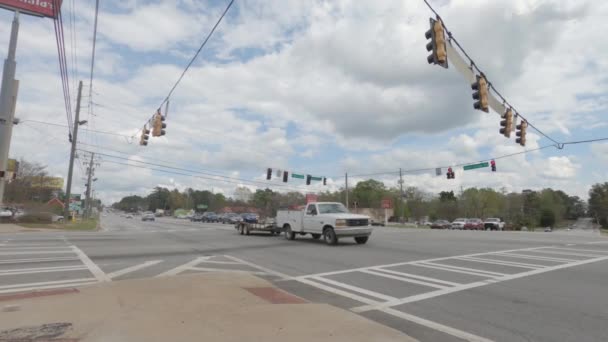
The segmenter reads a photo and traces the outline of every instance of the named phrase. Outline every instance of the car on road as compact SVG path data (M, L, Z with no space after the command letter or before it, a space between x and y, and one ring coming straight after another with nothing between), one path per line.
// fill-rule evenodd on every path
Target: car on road
M133 217L133 215L129 214L128 213L125 217L128 219L132 219Z
M478 218L470 218L472 219L467 219L467 220L464 226L464 229L469 230L483 230L484 228L484 221Z
M450 228L453 229L464 229L464 225L466 224L467 219L465 218L458 218L452 222Z
M503 230L505 226L505 222L501 221L501 219L499 218L487 218L484 222L484 228L487 230L497 230L501 231Z
M218 218L218 216L216 213L212 212L208 212L204 214L203 222L208 222L212 223L217 222Z
M202 222L204 217L204 215L199 213L195 214L190 218L191 223L192 222Z
M243 221L242 217L240 215L236 214L232 215L234 216L229 217L228 222L228 223L232 224L236 224Z
M231 218L235 216L238 216L238 214L232 213L224 213L226 214L222 214L219 220L221 223L226 224L233 223L232 221L231 223Z
M430 224L431 229L447 229L451 228L451 224L449 221L445 220L437 220L433 222Z
M258 223L259 217L257 214L251 213L246 213L241 215L243 222L248 223Z
M141 220L145 222L146 221L155 221L155 215L152 213L144 213L141 218Z

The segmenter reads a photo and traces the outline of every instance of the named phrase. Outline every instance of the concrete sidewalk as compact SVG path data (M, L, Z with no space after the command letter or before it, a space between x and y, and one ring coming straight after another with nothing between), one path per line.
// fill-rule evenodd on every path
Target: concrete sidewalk
M37 341L35 339L70 341L259 341L401 341L416 341L398 331L349 312L326 304L312 304L276 288L266 281L247 274L221 273L207 273L160 278L129 280L100 284L75 290L56 290L33 298L32 294L0 297L0 341L9 340Z

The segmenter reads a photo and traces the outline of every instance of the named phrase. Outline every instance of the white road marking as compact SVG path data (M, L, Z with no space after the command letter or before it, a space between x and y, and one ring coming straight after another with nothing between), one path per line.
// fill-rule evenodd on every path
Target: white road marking
M243 260L232 256L226 255L223 256L227 258L237 262L241 264L244 264L249 266L260 270L269 274L273 275L282 279L287 279L291 277L281 272L280 272L272 270L267 268L248 261Z
M64 250L66 251L26 251L24 252L18 251L0 252L0 255L21 255L42 254L70 254L73 252L69 250Z
M548 267L510 275L506 275L497 279L490 279L483 281L451 288L444 290L440 290L401 299L396 301L358 307L351 309L356 312L361 312L399 305L427 299L451 293L458 292L469 289L495 283L522 278L562 269L608 260L608 256L604 256L597 258L591 259Z
M548 261L559 262L563 262L565 263L578 261L578 259L573 259L559 258L540 256L524 254L514 253L505 253L499 255L509 256L526 259L537 260Z
M193 267L199 263L211 257L212 256L203 256L194 259L186 263L181 265L162 273L155 276L156 277L174 276L188 269Z
M373 291L358 287L354 286L344 283L325 278L321 277L314 277L311 279L318 281L324 282L334 286L340 287L345 289L363 294L369 296L381 299L386 301L390 301L397 300L397 298Z
M587 242L586 244L604 244L608 243L608 241L595 241L591 242Z
M113 279L124 275L129 273L134 272L147 267L155 265L162 262L164 260L151 260L153 261L148 261L141 264L136 265L129 267L116 271L107 274L107 276L111 279Z
M356 294L338 289L324 284L313 281L307 278L303 278L298 280L299 282L315 287L319 289L351 299L359 302L371 305L380 303L376 301L365 297L360 296Z
M393 275L370 270L363 270L361 271L357 271L359 272L387 278L411 283L440 289L444 289L448 287L447 286L426 282L419 280L407 278L400 276Z
M422 267L440 270L457 273L467 274L486 278L492 278L495 276L491 276L491 275L478 273L467 271L462 270L443 267L438 264L428 263L420 263L416 264L411 264L414 266Z
M6 285L0 286L0 290L10 289L24 287L46 286L70 283L78 283L83 282L96 281L96 279L94 278L80 278L76 279L72 279L55 281L40 282L30 283L16 284Z
M43 258L21 259L8 259L0 261L0 264L6 264L27 263L51 262L58 261L73 261L80 260L79 258L71 257L59 257L55 258Z
M39 251L44 250L68 249L71 247L67 246L22 246L8 245L10 246L5 246L1 248L0 247L0 251L4 251L23 250L35 250Z
M481 263L494 264L498 265L515 267L531 269L536 269L546 267L546 265L532 264L514 262L504 261L492 259L477 258L469 257L458 257L454 259L469 261Z
M494 341L460 330L435 322L416 316L395 309L389 308L379 310L390 315L424 326L444 333L467 341L474 342L492 342Z
M455 266L450 264L446 264L430 262L425 262L424 264L442 267L470 272L487 275L491 277L496 277L508 275L506 273L502 273L478 269L459 266Z
M452 282L434 278L427 277L409 273L395 271L382 268L376 268L378 269L374 269L374 271L379 271L409 278L419 279L424 280L430 281L435 283L444 284L450 286L454 286L463 285L462 283Z
M565 250L570 251L581 252L585 252L600 253L608 255L608 250L587 249L579 248L571 248L555 247L551 247L551 249Z
M73 266L59 266L55 267L35 268L15 269L0 271L0 276L12 275L29 274L39 273L60 272L84 270L88 268L83 265L77 265Z
M215 264L223 264L238 265L239 263L240 262L232 261L219 261L207 260L202 263Z
M4 290L0 290L0 294L4 294L24 292L31 291L36 291L48 289L53 289L69 287L77 287L99 283L94 279L90 278L94 280L82 282L76 282L67 284L57 285L42 286L28 287L23 287Z
M243 273L259 275L266 275L269 273L258 271L250 271L244 270L228 269L214 268L200 267L196 267L196 266L188 269L188 270L192 270L204 272L224 272Z
M570 256L590 257L600 257L605 256L605 254L601 255L595 254L588 254L576 253L559 251L547 250L544 250L540 251L536 251L534 252L545 254L554 254Z
M81 261L89 270L95 277L99 282L112 281L82 250L75 246L71 246L75 254L79 257Z

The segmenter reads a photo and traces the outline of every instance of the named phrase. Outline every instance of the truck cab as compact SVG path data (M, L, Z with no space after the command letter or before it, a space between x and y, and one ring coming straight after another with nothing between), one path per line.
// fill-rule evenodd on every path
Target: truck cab
M307 204L303 210L279 210L277 214L277 226L281 227L285 233L285 237L290 240L294 240L297 234L302 235L311 234L314 240L323 237L326 242L331 245L337 244L339 238L348 237L353 237L358 244L362 244L366 243L373 230L369 216L354 214L350 213L344 205L338 202L317 202Z

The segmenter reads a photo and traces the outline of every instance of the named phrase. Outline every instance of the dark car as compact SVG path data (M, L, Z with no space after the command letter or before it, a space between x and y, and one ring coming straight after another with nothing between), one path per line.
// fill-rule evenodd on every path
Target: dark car
M483 220L476 218L471 218L473 219L468 219L464 225L464 229L467 230L482 230L484 229L484 225Z
M233 224L235 224L243 221L243 219L240 215L236 214L234 214L228 218L228 223Z
M190 218L191 223L192 222L202 222L204 217L203 214L198 213L194 215Z
M449 221L445 220L437 220L433 222L430 224L431 229L449 229L451 228L451 224Z
M250 223L258 223L259 216L256 214L250 213L246 213L241 215L243 222Z
M211 223L218 222L219 216L217 214L213 213L209 213L204 219L204 222L209 222Z
M235 223L231 221L231 217L232 218L239 215L236 214L234 213L226 213L222 215L219 221L224 224Z

